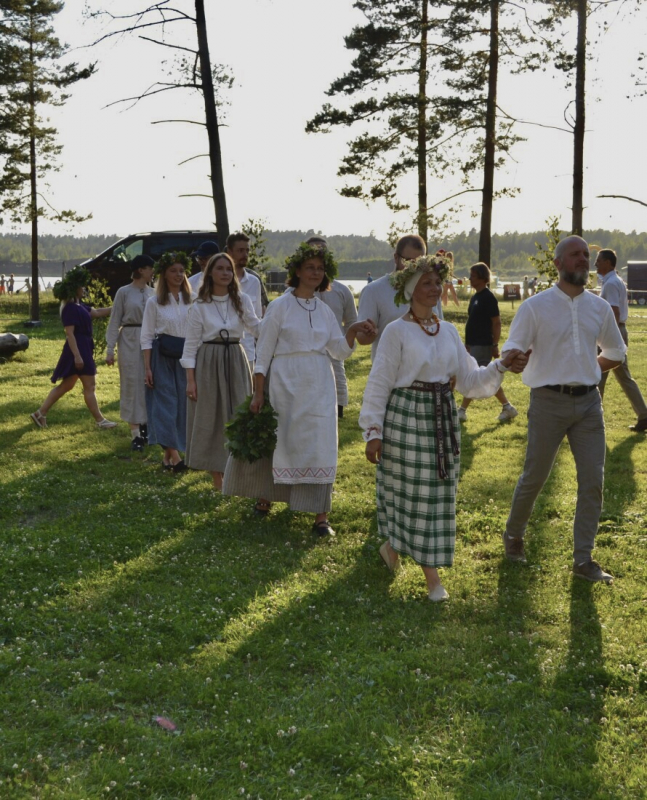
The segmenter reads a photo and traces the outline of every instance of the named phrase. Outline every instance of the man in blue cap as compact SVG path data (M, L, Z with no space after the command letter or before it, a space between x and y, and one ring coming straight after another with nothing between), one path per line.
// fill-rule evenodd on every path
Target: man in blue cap
M219 252L219 247L217 243L213 241L207 241L200 244L196 251L193 254L197 263L201 269L189 278L189 283L193 292L197 294L201 283L204 271L210 258Z

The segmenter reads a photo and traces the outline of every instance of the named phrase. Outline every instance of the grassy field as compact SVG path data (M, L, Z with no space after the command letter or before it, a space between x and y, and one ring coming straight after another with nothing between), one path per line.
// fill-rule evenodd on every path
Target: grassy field
M528 539L528 566L505 562L500 538L523 459L528 393L517 376L506 377L506 391L521 413L514 421L500 425L496 400L473 402L463 434L456 562L442 577L452 599L442 606L428 603L421 572L410 560L394 579L379 560L374 504L374 469L365 460L357 418L370 359L366 348L347 362L353 398L340 427L340 467L331 518L337 537L318 542L309 533L311 518L276 507L266 521L253 517L250 501L217 496L203 473L163 474L159 447L141 455L130 452L127 425L99 432L75 390L49 412L49 429L37 430L28 416L44 396L64 338L54 304L44 307L44 327L33 330L29 349L1 366L0 759L0 798L219 798L406 799L644 798L647 794L647 593L645 510L647 464L645 436L628 432L632 411L611 377L606 390L608 449L604 508L595 556L617 578L612 588L571 579L571 528L576 489L572 457L565 447L534 512ZM647 391L647 318L634 308L629 321L632 372ZM117 368L99 367L98 396L105 415L118 420ZM1 329L20 332L28 311L24 300L0 302ZM161 728L155 717L172 719L176 731ZM502 314L507 328L513 313L506 303ZM452 316L461 331L465 316Z

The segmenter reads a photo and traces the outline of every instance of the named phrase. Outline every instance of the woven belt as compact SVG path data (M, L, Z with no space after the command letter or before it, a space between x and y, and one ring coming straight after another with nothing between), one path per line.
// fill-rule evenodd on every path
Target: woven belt
M460 455L460 450L451 421L451 401L452 393L449 383L415 381L408 389L433 393L435 400L435 428L437 447L437 458L438 474L441 480L448 479L443 422L443 409L446 404L449 411L450 427L450 439L454 456Z
M584 396L597 388L597 385L585 386L587 385L578 385L574 386L564 385L545 385L538 388L548 389L552 391L571 396Z
M123 328L142 327L141 323L139 324L135 324L125 323L120 326Z
M224 358L226 375L227 375L228 401L229 416L233 415L233 410L231 380L230 345L239 344L240 339L236 339L230 338L228 330L222 329L219 333L219 338L203 342L203 344L208 344L221 345L225 346Z

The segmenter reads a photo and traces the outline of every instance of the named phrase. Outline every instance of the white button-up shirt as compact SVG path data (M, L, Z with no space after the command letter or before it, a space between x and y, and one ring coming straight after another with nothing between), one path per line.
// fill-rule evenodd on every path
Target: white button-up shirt
M239 281L241 292L248 296L252 302L252 306L256 315L260 320L263 316L263 312L261 300L261 287L259 278L245 270L242 278L239 277ZM240 340L249 361L252 366L255 358L255 339L248 332L245 332Z
M605 359L623 362L626 350L611 307L606 301L587 290L572 298L556 286L533 296L520 305L513 320L503 352L513 349L524 351L532 349L528 365L522 375L524 384L532 388L548 385L594 385L600 382L601 371L597 361L597 347Z
M604 276L600 276L602 284L600 296L611 305L619 308L619 314L618 323L625 324L628 316L628 299L626 286L614 268Z

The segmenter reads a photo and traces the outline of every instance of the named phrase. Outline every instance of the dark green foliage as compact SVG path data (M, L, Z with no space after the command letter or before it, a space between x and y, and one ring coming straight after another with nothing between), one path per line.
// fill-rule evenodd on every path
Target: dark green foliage
M250 405L252 397L248 396L245 400L236 410L234 417L226 426L227 441L226 446L236 459L252 463L261 459L270 457L276 447L277 438L276 434L278 419L277 415L267 398L261 410L257 413L251 412Z
M107 282L95 276L87 285L87 295L84 301L89 304L92 308L105 308L112 306L112 300L109 294ZM109 322L109 317L101 317L93 320L93 331L94 351L95 357L99 356L103 356L106 350L106 333Z

